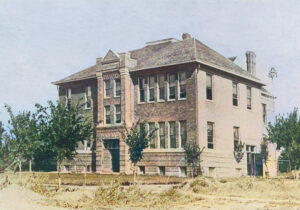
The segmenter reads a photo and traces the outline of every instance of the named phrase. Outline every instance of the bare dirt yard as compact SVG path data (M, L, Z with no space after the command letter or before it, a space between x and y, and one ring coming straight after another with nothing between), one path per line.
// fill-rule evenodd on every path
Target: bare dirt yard
M36 173L34 174L24 173L21 180L17 174L0 174L0 210L26 210L91 209L204 209L261 209L300 209L300 180L280 179L267 179L251 177L231 178L217 178L199 177L195 179L186 179L171 177L147 176L139 176L137 186L132 185L132 176L120 175L109 175L89 174L86 180L87 186L83 186L85 182L83 174L63 174L62 179L63 184L59 189L57 185L57 175L52 173ZM5 182L7 176L10 183Z

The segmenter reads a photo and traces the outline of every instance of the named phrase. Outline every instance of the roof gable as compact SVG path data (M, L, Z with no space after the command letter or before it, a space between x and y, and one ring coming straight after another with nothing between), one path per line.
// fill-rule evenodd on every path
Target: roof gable
M119 56L116 52L115 54L112 50L109 50L103 59L102 62L106 63L107 62L113 62L119 60Z

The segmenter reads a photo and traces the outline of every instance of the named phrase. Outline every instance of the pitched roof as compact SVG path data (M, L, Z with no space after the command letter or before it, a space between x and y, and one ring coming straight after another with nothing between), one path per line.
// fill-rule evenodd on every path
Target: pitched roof
M181 41L175 41L158 42L158 44L152 44L148 45L143 48L131 51L131 58L137 60L137 65L129 71L137 71L139 70L155 68L163 66L180 64L181 63L198 62L212 67L247 79L258 83L263 84L260 79L257 78L243 69L227 58L205 45L201 42L193 38L189 38ZM59 84L67 82L92 78L96 76L96 66L92 66L84 70L58 81L52 84ZM165 40L171 40L170 38ZM108 53L113 54L109 51Z
M58 81L52 83L56 85L69 82L81 80L93 78L97 77L96 76L96 70L97 68L96 65L92 66L79 72L73 74Z

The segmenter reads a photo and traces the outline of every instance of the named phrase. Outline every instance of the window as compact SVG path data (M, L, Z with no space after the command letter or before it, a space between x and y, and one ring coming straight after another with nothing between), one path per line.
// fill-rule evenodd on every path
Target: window
M155 101L155 81L156 77L154 76L150 76L149 79L149 101Z
M183 149L185 145L187 140L187 134L186 121L180 121L180 132L181 142L181 146Z
M186 72L179 72L179 76L180 88L180 99L185 99L186 97Z
M91 107L91 87L89 86L85 88L85 107L86 109L90 109Z
M119 78L117 79L115 79L115 97L120 97L121 93L121 82Z
M251 109L252 107L252 98L251 91L251 87L247 87L247 109Z
M150 142L150 148L156 148L156 141L157 135L156 137L156 132L152 135L154 135ZM149 131L150 133L154 131L155 129L155 124L156 123L153 122L149 123Z
M170 100L174 100L176 96L176 74L170 74L169 77L169 98Z
M207 122L207 138L208 148L210 149L214 149L214 123L210 122Z
M159 122L159 134L160 144L160 148L166 148L165 133L165 123L163 122Z
M206 77L206 99L211 100L213 99L212 92L212 75L207 74Z
M169 122L169 126L170 132L169 131L170 141L170 148L177 148L176 141L176 123L174 122Z
M159 175L164 176L165 176L165 166L160 166L158 167L159 171Z
M238 106L238 84L234 82L232 83L233 91L233 106Z
M165 75L160 75L159 78L159 100L165 100Z
M121 105L115 105L115 123L118 123L116 124L121 123Z
M146 100L146 93L145 89L146 79L144 78L139 78L139 94L140 92L139 97L140 102L145 102Z
M66 90L66 106L69 108L71 105L71 92L72 92L70 88Z
M90 150L90 141L88 140L84 140L84 150L86 151Z
M110 124L111 122L110 110L110 106L105 106L105 122L106 124Z
M262 104L263 114L262 118L263 116L263 123L266 124L267 122L267 117L266 104Z
M234 149L235 151L239 143L239 137L240 139L239 134L239 127L235 127L233 128L234 130Z
M139 166L139 174L145 174L145 166Z
M105 87L105 97L108 98L110 97L111 88L110 84L110 80L106 80L104 81Z
M180 177L187 177L187 167L180 167Z

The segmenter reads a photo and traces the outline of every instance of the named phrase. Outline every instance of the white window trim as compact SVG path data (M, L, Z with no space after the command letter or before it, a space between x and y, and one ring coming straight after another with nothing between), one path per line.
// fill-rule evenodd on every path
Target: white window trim
M187 100L187 88L186 91L186 97L182 98L180 96L181 92L180 91L180 85L181 83L180 78L180 74L181 72L185 72L185 85L186 87L187 75L186 71L179 71L178 74L177 78L178 76L177 84L178 82L178 88L177 86L178 90L177 93L178 91L178 100Z
M111 107L109 104L108 106L104 106L104 124L107 125L111 125L112 124L111 113ZM109 107L110 113L109 112L110 119L110 123L108 123L110 124L106 123L107 117L106 118L107 114L106 107Z
M116 125L120 125L122 122L122 117L121 104L117 104L113 106L114 118L114 124ZM121 122L119 123L116 122L117 118L116 106L120 106L120 112L121 118Z
M121 94L121 91L120 94L119 96L116 96L116 80L119 79L120 81L120 92L121 90L121 78L115 78L114 81L114 88L113 93L114 91L114 97L116 98L120 98Z
M103 84L104 82L104 98L107 99L111 97L111 80L105 80L104 80ZM106 81L107 81L110 83L110 87L109 91L110 89L109 96L106 96L106 92L107 94L106 89Z
M178 93L176 97L176 87L178 92L178 80L176 81L175 88L175 97L174 99L170 99L169 97L170 95L170 75L173 74L177 74L175 73L168 73L167 76L167 101L176 101L177 98L178 101Z
M142 102L140 96L140 87L141 79L143 79L144 81L145 77L139 77L138 80L138 104L143 104L147 103L147 101L148 99ZM144 94L144 98L146 94L147 96L147 88L146 91L144 87L144 91L145 91ZM144 84L142 85L144 86Z
M167 96L166 90L167 82L165 80L166 74L158 74L157 77L157 100L155 101L159 102L163 102L167 101L166 98ZM163 84L164 92L164 97L165 99L160 99L160 85L159 87L160 79L162 76L163 78L163 82L164 86Z
M150 77L152 76L147 76L146 79L147 77L147 82L146 86L147 96L148 96L146 102L149 103L155 103L156 101L156 96L155 98L156 95L155 94L156 84L153 89L154 89L154 100L152 101L150 101ZM155 78L157 75L154 76L154 77Z
M238 82L233 81L232 83L235 83L237 86L237 103L238 105L237 106L233 105L233 102L232 105L233 107L238 108L240 107L240 95L239 91L240 93L239 89L240 87L238 86L240 86ZM232 99L233 97L233 88L232 90Z
M207 145L207 149L212 150L216 150L216 141L215 132L216 128L215 124L216 126L215 122L209 121L207 121L206 126L206 135ZM212 138L213 142L212 142L213 144L213 148L208 148L208 134L207 136L208 132L207 134L208 128L208 123L211 123L212 124L213 134L213 140Z
M205 88L205 100L209 102L214 102L214 95L215 97L214 90L214 75L209 73L206 73ZM211 76L211 83L212 95L212 99L207 99L207 76Z

